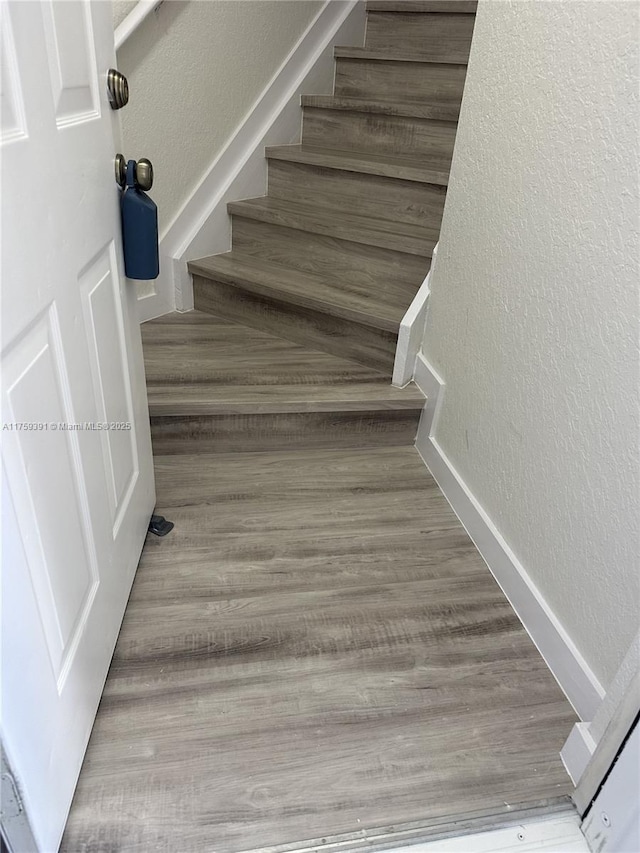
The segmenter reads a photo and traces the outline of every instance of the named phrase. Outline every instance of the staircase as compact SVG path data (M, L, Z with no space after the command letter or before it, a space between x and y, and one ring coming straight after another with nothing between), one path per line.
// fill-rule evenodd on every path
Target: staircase
M412 443L424 400L414 385L396 390L390 383L400 322L428 271L432 251L438 239L477 4L466 0L369 0L365 47L336 47L334 95L303 95L301 144L267 147L268 194L264 197L232 202L227 206L232 219L232 251L190 262L196 312L170 315L142 326L155 453L159 454L225 450L273 450L294 447L368 447Z
M155 460L158 511L176 524L169 537L147 537L63 842L63 853L119 851L282 851L388 850L468 832L513 826L553 812L575 822L568 796L572 788L558 753L576 717L486 565L412 446L425 399L414 385L396 389L389 382L400 321L428 269L440 225L474 16L469 2L369 1L365 48L336 48L335 95L303 97L302 144L268 149L268 197L231 203L233 246L231 252L191 262L197 311L158 318L142 326Z

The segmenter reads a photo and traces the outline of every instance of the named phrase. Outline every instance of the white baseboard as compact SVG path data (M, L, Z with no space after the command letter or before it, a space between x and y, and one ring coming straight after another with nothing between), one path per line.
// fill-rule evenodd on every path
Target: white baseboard
M448 501L467 531L556 679L581 720L591 720L600 704L605 692L602 686L524 568L503 538L494 524L454 467L434 437L445 388L444 383L421 352L416 359L415 382L428 399L418 430L416 447Z
M430 290L430 285L436 262L438 245L433 248L430 270L403 318L400 325L392 379L392 385L403 388L414 377L416 358L420 350L424 336Z
M332 93L334 73L333 46L337 44L363 44L365 17L364 4L353 0L326 0L324 5L265 89L237 131L211 165L194 191L162 235L160 241L161 274L156 283L157 305L171 305L153 316L175 309L185 312L193 307L192 283L186 267L188 260L229 250L231 243L231 224L226 208L227 201L265 195L268 165L263 152L266 146L299 142L301 123L300 94L305 93ZM153 300L145 300L149 308Z
M175 301L173 291L165 285L165 281L162 277L162 265L170 262L170 259L161 260L160 277L155 280L136 283L143 286L138 288L137 309L138 321L141 323L175 310Z
M576 786L592 756L596 748L596 744L589 731L590 723L586 722L579 722L574 725L560 753L561 758L570 777Z

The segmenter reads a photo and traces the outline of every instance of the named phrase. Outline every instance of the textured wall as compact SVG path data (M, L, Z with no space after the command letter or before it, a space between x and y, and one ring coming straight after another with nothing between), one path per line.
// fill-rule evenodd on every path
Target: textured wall
M615 673L637 629L640 597L638 544L640 518L638 440L640 435L638 178L638 4L621 2L492 2L481 0L441 236L424 347L425 354L445 379L446 391L436 439L521 561L597 676L606 684Z
M115 29L135 7L137 4L137 0L113 0L112 4L114 27Z
M154 164L155 180L152 195L159 208L161 230L168 226L216 156L224 147L297 41L323 4L306 0L166 0L162 6L148 17L118 52L118 67L128 78L130 86L129 106L121 111L124 153L129 158L149 157Z

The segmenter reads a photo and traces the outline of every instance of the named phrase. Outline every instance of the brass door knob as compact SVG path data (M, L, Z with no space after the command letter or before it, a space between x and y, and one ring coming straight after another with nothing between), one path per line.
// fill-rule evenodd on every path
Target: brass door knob
M150 190L153 184L153 167L151 161L146 158L141 158L136 165L136 183L139 188L144 191Z
M134 173L135 184L138 188L144 191L148 191L152 188L153 182L153 167L151 161L146 158L142 158L136 162ZM117 153L115 160L115 177L116 181L121 188L125 187L126 183L127 161L121 153Z
M107 88L110 105L113 110L119 110L127 104L129 99L129 90L127 78L120 72L115 69L110 68L107 73Z

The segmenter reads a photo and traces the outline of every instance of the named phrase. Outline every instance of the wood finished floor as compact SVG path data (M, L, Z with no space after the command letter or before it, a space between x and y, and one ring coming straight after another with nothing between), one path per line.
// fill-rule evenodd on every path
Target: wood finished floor
M158 509L177 525L167 539L149 538L142 557L82 771L62 847L66 853L112 853L116 852L231 853L367 828L490 811L498 821L517 805L551 802L572 790L557 754L576 717L413 447L180 456L156 458Z
M277 336L199 311L171 313L142 325L146 378L151 416L220 413L258 414L309 411L350 411L380 409L422 409L425 399L415 385L400 389L392 387L388 376L375 369L329 353L304 347Z

